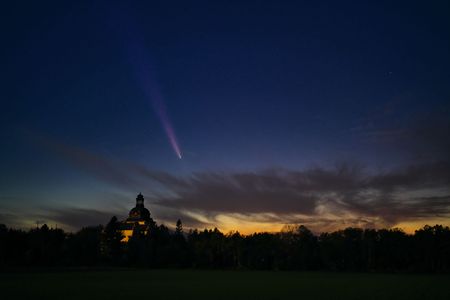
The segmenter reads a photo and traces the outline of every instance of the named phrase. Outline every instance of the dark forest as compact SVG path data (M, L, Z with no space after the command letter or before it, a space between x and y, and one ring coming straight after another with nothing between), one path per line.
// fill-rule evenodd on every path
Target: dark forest
M153 268L239 269L246 270L312 270L374 272L411 272L448 273L450 269L450 229L441 225L423 227L411 235L399 229L368 229L352 228L316 235L303 225L286 225L280 233L256 233L249 235L242 235L238 232L222 233L218 229L183 232L182 223L178 221L174 231L163 225L152 224L151 235L135 231L127 244L122 242L123 235L118 229L119 223L114 216L106 226L86 227L75 233L65 232L61 229L50 228L46 225L27 231L9 228L0 224L0 268L46 267L130 267Z

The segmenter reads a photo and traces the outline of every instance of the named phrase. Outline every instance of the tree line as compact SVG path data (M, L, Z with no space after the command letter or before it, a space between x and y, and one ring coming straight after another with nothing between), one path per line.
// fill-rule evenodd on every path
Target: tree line
M163 225L152 224L148 235L136 229L128 243L121 242L123 237L119 229L119 223L114 216L107 225L83 228L75 233L65 232L61 229L50 228L46 225L26 231L10 228L0 223L0 268L21 267L95 267L109 266L157 268L243 269L258 270L314 270L376 272L431 272L442 273L450 271L450 229L441 225L425 226L411 234L407 234L399 229L368 229L352 228L314 235L307 227L294 225L286 226L279 233L256 233L249 235L243 235L238 232L221 233L218 229L192 230L184 233L180 219L174 231Z

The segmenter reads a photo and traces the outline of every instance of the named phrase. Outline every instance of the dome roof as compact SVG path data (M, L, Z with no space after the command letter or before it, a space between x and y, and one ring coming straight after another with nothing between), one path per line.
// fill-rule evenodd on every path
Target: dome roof
M131 221L148 221L150 218L150 214L149 210L142 206L137 206L130 210L128 220Z

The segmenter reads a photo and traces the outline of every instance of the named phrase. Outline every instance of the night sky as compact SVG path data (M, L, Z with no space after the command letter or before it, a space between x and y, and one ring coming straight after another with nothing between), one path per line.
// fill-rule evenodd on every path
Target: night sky
M140 191L144 194L146 206L156 221L172 227L180 217L186 228L217 228L245 232L278 230L285 224L303 224L317 232L350 226L367 227L400 227L409 232L425 224L450 224L450 6L448 1L329 1L179 1L147 1L130 3L61 1L52 2L32 1L14 1L1 8L0 171L0 223L27 229L38 222L73 230L89 225L106 224L113 214L124 219Z

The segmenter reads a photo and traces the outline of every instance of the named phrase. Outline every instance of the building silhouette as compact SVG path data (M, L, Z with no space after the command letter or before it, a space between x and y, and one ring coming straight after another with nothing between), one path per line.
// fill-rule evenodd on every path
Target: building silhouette
M151 229L155 223L151 217L149 210L144 206L144 199L143 194L139 193L136 199L136 206L130 210L128 218L120 222L119 226L119 230L121 230L124 237L121 242L127 242L134 235L132 234L145 235L150 234Z

